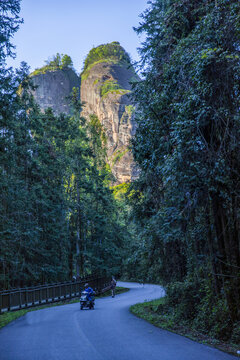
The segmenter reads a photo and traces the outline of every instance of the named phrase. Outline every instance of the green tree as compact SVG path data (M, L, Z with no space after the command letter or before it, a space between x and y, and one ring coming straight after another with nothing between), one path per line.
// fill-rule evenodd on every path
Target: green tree
M182 304L182 315L192 319L193 310L187 312L189 296L195 299L196 318L200 318L205 305L206 317L202 316L201 320L209 331L214 328L215 322L219 321L218 330L214 330L220 338L225 331L230 337L239 316L239 300L240 290L239 275L240 263L239 251L238 200L240 191L238 182L239 172L239 133L240 128L239 115L239 27L239 2L223 0L217 1L171 1L155 0L143 15L143 21L136 32L146 32L146 40L141 49L143 80L135 85L134 95L138 110L138 128L133 143L134 156L141 169L141 176L133 187L134 191L131 200L138 223L142 229L140 242L142 246L140 265L145 277L166 282L181 281L186 295L186 302ZM212 302L222 313L222 319L231 318L221 325L221 320L209 312ZM199 292L199 281L202 281L201 296Z
M60 115L56 117L50 108L42 113L33 98L31 79L28 75L29 69L24 62L15 73L5 66L6 56L13 56L10 40L21 21L18 15L20 10L19 1L0 2L1 21L0 26L1 43L0 64L0 197L0 286L5 289L10 287L34 285L38 283L68 280L74 273L81 276L97 271L101 274L119 272L122 265L122 250L123 240L126 235L123 222L118 213L119 208L109 187L112 178L110 170L105 161L105 150L106 137L102 126L97 117L92 116L89 122L80 117L81 104L78 99L78 92L74 88L72 96L73 116ZM53 67L68 67L73 65L69 56L57 54L49 65Z
M61 67L64 68L71 68L73 67L73 63L71 58L70 56L66 54L64 56L62 53L61 63Z
M65 54L63 54L57 53L57 54L53 56L51 60L47 60L46 62L48 67L64 69L62 68L71 68L73 67L73 63L71 58L69 55Z

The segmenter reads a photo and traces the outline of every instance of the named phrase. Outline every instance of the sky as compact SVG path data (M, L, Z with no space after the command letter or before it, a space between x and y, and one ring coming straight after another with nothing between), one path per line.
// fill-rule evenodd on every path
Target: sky
M118 40L134 61L139 60L137 49L145 37L140 37L134 32L133 27L137 27L141 21L140 15L145 11L148 6L148 0L40 0L21 0L21 16L24 21L20 28L14 36L12 42L16 47L15 51L17 55L16 60L8 59L8 66L18 67L23 60L30 66L30 71L45 65L45 61L51 58L57 53L63 54L67 54L72 58L74 67L79 74L82 70L84 60L90 50L96 46Z

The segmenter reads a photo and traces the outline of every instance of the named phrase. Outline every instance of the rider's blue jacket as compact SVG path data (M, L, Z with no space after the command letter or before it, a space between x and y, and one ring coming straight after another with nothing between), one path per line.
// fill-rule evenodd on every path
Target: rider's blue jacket
M92 296L90 295L93 295L93 290L90 286L84 290L89 294L87 296L89 301L93 300L92 299Z

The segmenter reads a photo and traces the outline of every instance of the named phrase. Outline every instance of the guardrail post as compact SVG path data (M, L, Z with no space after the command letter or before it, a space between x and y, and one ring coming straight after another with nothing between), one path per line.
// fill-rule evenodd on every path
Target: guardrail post
M26 300L25 307L28 307L28 289L26 289Z
M35 302L35 290L33 290L33 295L32 302L32 306L34 306Z
M9 293L8 298L8 311L10 311L11 307L11 293Z
M20 301L19 307L21 310L22 306L22 293L20 288L19 295L19 303Z
M54 301L55 295L54 297L55 293L55 288L53 285L52 290L52 302L54 302Z

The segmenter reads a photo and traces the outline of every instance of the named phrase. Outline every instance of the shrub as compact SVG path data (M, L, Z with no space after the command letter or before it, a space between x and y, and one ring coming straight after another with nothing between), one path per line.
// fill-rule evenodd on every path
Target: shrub
M209 335L217 339L225 341L231 338L232 330L232 323L229 314L227 304L225 298L216 298L209 284L204 284L204 288L200 289L202 299L196 309L196 313L195 318L192 324L193 328Z
M239 322L235 323L235 324L233 328L232 335L231 339L233 343L238 344L240 344L240 322Z
M177 318L187 320L193 319L196 313L196 309L199 303L200 303L199 284L196 283L190 280L186 280L183 282L175 282L167 286L166 292L167 298L167 302L170 307L175 307L176 311Z
M173 314L174 321L179 324L186 325L199 332L209 335L214 338L219 340L226 341L230 339L237 344L240 340L239 322L233 326L230 318L225 296L218 298L215 295L210 282L203 279L200 281L187 278L184 282L175 282L169 285L166 290L166 304L167 312Z
M116 80L106 80L102 85L100 88L100 93L101 97L102 97L109 92L116 91L114 90L120 89L120 87Z
M104 59L110 59L114 60L118 62L126 62L130 64L131 62L129 55L126 52L120 45L120 43L115 41L115 42L110 43L101 45L92 49L91 49L84 62L84 67L83 71L84 71L92 64Z
M61 69L61 70L66 69L73 69L73 64L72 60L70 56L66 54L60 54L58 53L52 57L52 59L45 61L46 63L46 65L40 68L35 69L31 74L31 76L35 76L40 74L44 74L50 71L55 71Z

